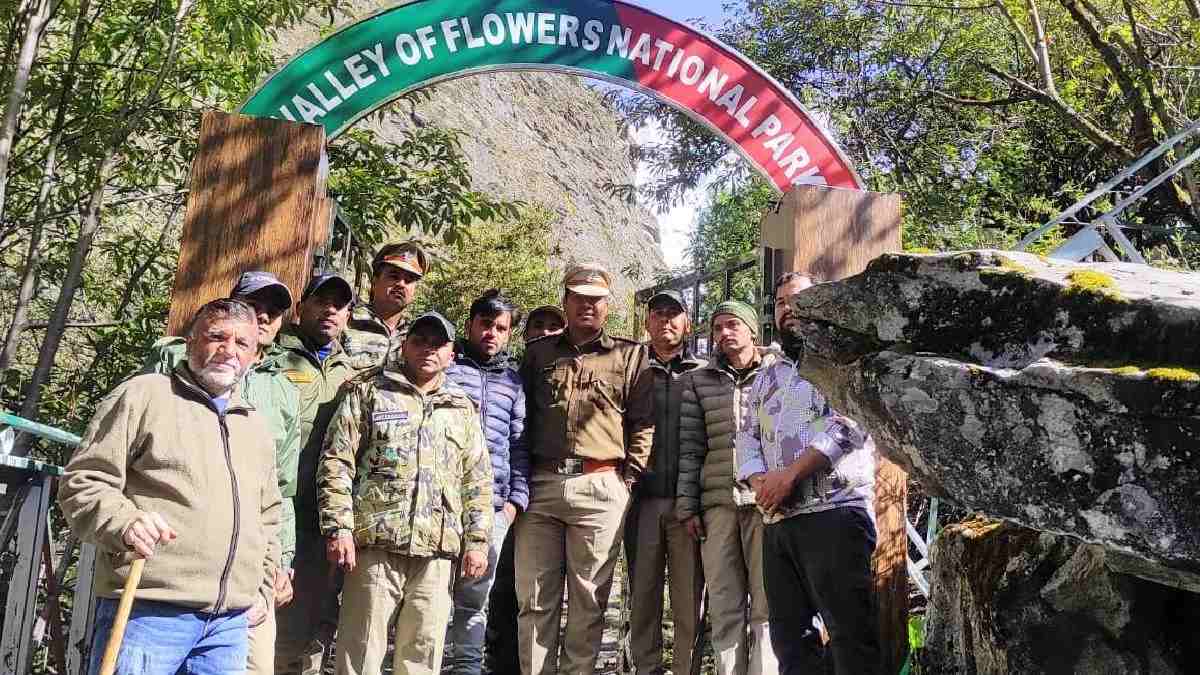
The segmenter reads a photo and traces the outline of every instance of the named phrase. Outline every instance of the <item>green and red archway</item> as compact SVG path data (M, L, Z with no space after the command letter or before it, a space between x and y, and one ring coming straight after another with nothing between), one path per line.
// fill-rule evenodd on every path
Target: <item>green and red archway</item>
M820 184L862 190L862 183L843 152L793 95L739 53L710 36L635 5L609 0L423 0L390 7L345 27L295 57L271 77L242 105L241 113L322 124L330 138L338 135L361 117L408 92L447 79L491 71L539 70L588 76L633 88L679 109L718 133L782 192L795 184Z

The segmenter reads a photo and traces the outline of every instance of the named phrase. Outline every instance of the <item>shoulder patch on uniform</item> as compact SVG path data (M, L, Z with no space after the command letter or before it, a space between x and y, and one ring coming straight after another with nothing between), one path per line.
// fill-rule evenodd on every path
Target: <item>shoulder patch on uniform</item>
M292 370L283 370L283 375L290 381L295 384L307 384L311 383L316 379L313 373L306 372L299 370Z
M377 423L403 421L407 421L410 413L406 410L391 410L372 413L372 422Z

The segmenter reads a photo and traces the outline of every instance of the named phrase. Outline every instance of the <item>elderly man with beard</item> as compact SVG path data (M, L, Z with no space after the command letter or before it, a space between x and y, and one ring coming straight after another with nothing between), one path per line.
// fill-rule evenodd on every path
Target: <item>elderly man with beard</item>
M278 530L281 498L275 476L275 457L267 423L245 400L238 386L258 351L257 324L253 309L239 301L224 299L208 303L196 313L187 340L187 359L168 374L142 374L124 382L102 401L67 469L59 491L59 503L75 535L98 546L95 586L98 597L90 672L96 671L111 629L122 589L135 557L147 560L118 657L117 674L171 675L180 672L214 675L244 672L246 667L248 627L262 623L274 601L274 578L279 562Z
M292 563L295 551L295 516L292 499L296 493L300 447L299 396L297 388L282 372L283 349L274 343L286 312L292 305L292 296L288 288L273 273L262 271L247 271L240 276L228 297L243 301L254 310L257 320L258 351L254 363L247 369L240 388L244 397L267 421L274 442L277 478L283 498L280 529L280 566L275 575L275 607L286 605L292 598ZM251 630L247 672L252 673L273 673L276 632L275 611L270 611L266 620ZM166 337L155 343L143 371L167 374L187 358L187 343L185 337Z
M675 514L675 502L680 463L679 429L682 388L680 380L685 374L704 366L706 362L691 355L687 338L691 331L691 322L681 294L676 290L658 292L648 300L646 324L650 339L650 372L653 379L655 431L650 463L634 491L625 531L625 549L631 576L630 640L634 670L637 675L660 675L664 673L662 620L664 585L669 581L674 630L672 672L687 675L692 672L692 653L698 625L703 586L699 545Z
M751 389L736 442L739 480L753 488L765 524L763 562L771 636L781 675L798 675L823 671L825 649L813 621L818 613L829 633L829 650L836 675L872 675L881 672L879 636L871 564L876 538L873 513L875 462L873 441L857 423L833 410L819 391L797 373L803 349L794 332L795 323L788 299L814 284L813 276L795 272L782 275L775 285L775 316L785 355L763 371Z

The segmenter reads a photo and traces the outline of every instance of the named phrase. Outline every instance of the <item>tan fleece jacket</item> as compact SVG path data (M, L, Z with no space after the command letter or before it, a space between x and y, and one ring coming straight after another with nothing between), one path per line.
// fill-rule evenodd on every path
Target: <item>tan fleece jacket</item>
M166 602L201 611L219 613L251 607L258 592L271 605L273 572L279 560L278 530L281 507L271 437L264 419L234 391L222 416L182 363L170 375L144 374L122 383L102 401L66 471L57 495L63 511L78 538L97 544L96 593L102 597L119 598L134 552L122 541L122 533L140 511L160 513L179 536L175 541L159 545L155 555L147 561L136 598Z

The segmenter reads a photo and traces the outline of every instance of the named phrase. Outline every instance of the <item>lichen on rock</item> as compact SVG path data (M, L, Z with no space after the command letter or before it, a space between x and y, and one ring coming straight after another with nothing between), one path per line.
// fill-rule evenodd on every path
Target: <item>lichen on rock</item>
M973 251L953 254L880 256L861 275L807 289L790 299L807 349L800 369L839 409L867 425L882 451L915 475L931 490L978 512L1046 532L1069 535L1140 562L1128 573L1183 588L1200 589L1200 510L1194 506L1200 486L1200 310L1200 276L1130 265L1075 264L1011 252Z

